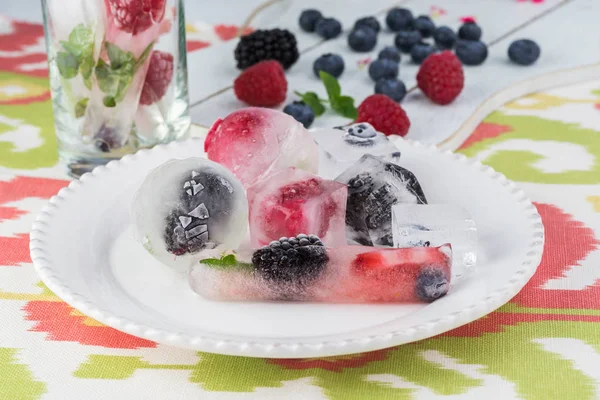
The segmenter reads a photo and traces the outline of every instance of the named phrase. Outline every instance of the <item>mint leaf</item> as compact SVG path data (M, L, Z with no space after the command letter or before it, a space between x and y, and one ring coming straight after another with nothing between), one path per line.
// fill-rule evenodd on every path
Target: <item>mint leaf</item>
M80 100L75 104L75 116L76 118L80 118L84 116L89 100L88 98L84 98Z
M354 105L354 99L349 96L340 96L335 103L335 106L332 102L332 108L339 114L347 118L356 119L358 114L355 106Z
M103 103L106 107L111 108L116 106L116 101L114 97L110 96L105 96L103 99Z
M334 102L341 94L341 88L336 78L329 74L321 70L319 73L321 81L323 82L329 98L330 102Z
M127 52L122 50L117 46L109 42L105 42L105 46L110 62L111 68L115 69L119 69L131 63L132 69L135 59L135 58L131 52Z
M74 55L80 56L85 54L90 53L94 43L93 33L91 29L83 24L79 24L73 29L69 35L69 45L67 50L71 51Z
M134 70L135 71L137 71L143 65L150 54L152 50L154 43L155 42L151 42L144 50L137 60L135 61Z
M227 268L253 268L252 264L237 261L235 255L230 254L219 259L215 258L210 258L201 260L200 263L204 264L211 267L220 269Z
M134 58L132 53L123 51L113 44L106 42L105 44L108 56L110 61L110 65L106 63L103 59L99 59L96 65L95 70L97 80L100 90L107 95L104 100L104 104L109 108L114 103L118 103L122 101L133 79L134 71Z
M92 85L92 73L94 68L94 64L93 53L88 56L83 56L79 66L79 70L82 75L84 82L85 86L91 91Z
M324 100L320 99L316 93L312 92L308 92L303 94L296 91L294 93L301 98L301 100L311 108L316 116L321 116L326 110L323 104Z
M76 56L69 52L61 52L63 51L57 53L56 60L57 66L59 70L60 75L67 79L74 78L77 74L79 66L79 61Z

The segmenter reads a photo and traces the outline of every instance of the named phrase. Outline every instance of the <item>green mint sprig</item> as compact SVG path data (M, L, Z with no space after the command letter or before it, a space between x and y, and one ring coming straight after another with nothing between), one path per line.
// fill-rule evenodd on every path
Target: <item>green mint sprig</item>
M357 115L357 110L354 104L354 99L349 96L342 95L341 87L337 79L333 76L323 71L319 71L320 78L324 85L328 96L328 100L322 99L314 92L301 93L297 91L293 92L302 99L301 100L311 108L316 116L322 115L327 110L325 105L327 102L333 111L347 118L356 119Z
M239 269L249 269L254 268L252 264L237 261L235 255L230 254L219 258L210 258L201 260L200 263L204 264L210 267L218 269L230 269L234 268Z
M91 76L94 64L93 54L94 46L94 37L92 29L83 24L79 24L71 31L67 41L59 41L64 51L58 51L56 60L59 72L64 78L69 79L74 78L80 72L82 76L85 84L90 90L92 85Z

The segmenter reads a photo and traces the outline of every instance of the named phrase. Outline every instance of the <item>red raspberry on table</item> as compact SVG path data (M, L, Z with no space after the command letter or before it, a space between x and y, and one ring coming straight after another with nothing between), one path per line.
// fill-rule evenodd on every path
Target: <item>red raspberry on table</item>
M121 30L135 35L144 31L149 28L152 24L161 22L165 13L166 0L105 0L108 7L108 12L113 18L115 25Z
M410 122L405 112L401 106L386 95L380 94L375 94L368 97L362 102L358 108L358 116L355 122L365 122L369 123L378 131L388 135L396 135L405 136L409 130Z
M283 68L279 62L272 60L266 60L252 66L243 71L234 82L234 91L237 98L242 101L252 106L265 107L273 107L278 105L285 101L287 90L287 82Z
M149 64L140 98L140 104L149 105L159 101L165 94L172 79L174 66L173 63L173 57L171 54L155 50L151 53Z
M454 54L450 51L445 51L440 53L430 55L422 64L417 75L417 80L418 86L423 92L428 97L434 102L438 104L445 105L451 103L460 93L464 86L464 76L462 64Z

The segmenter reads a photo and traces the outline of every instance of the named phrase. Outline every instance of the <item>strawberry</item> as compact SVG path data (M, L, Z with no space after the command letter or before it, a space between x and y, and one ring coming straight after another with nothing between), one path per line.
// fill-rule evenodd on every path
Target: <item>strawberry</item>
M401 106L393 100L387 96L382 94L376 94L368 96L358 107L358 116L355 122L365 122L369 123L378 131L388 135L396 135L405 136L409 130L410 122L405 112Z
M250 105L260 107L273 107L278 105L285 101L287 90L287 81L284 73L283 68L279 62L272 60L267 60L254 65L243 71L234 82L234 91L237 98L242 101Z
M116 26L123 31L136 35L146 30L154 23L161 23L165 13L166 0L105 0L107 7L108 14L112 17Z
M149 65L146 75L140 98L140 104L149 105L159 101L165 94L172 79L174 66L173 63L173 57L171 54L155 50L152 53L150 58Z
M461 92L464 86L464 76L462 64L454 53L450 51L445 51L440 53L430 55L422 64L417 75L417 82L419 87L427 97L437 104L444 105L451 103Z

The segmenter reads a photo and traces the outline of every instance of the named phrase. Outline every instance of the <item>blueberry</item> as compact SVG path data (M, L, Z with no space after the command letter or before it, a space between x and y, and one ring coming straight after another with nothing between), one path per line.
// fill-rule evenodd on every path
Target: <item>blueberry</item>
M464 65L474 66L482 64L486 59L488 55L488 50L486 45L482 41L477 41L459 40L456 45L455 51L456 55L459 59Z
M420 271L416 279L415 292L418 298L425 302L431 302L440 298L447 294L449 287L449 281L444 270L431 267L427 267Z
M340 35L342 30L342 26L340 22L333 18L322 18L317 21L315 28L316 33L324 39L328 40L336 37Z
M392 46L387 46L379 52L378 57L378 59L387 59L391 60L395 62L400 62L401 58L401 56L397 48L396 48Z
M355 51L360 52L367 52L372 50L375 46L377 42L377 33L372 29L368 27L362 27L352 31L348 37L348 43L349 47Z
M372 29L377 33L379 33L381 28L380 24L376 18L371 16L367 17L364 17L359 19L355 22L353 30L354 29L355 30L361 27L368 27Z
M403 30L408 30L412 29L414 17L411 11L407 9L403 8L392 8L388 13L386 17L386 23L389 29L395 32Z
M312 108L307 105L301 101L294 101L293 103L289 104L284 107L283 112L291 116L299 122L303 124L306 129L313 123L315 116Z
M307 9L301 12L299 19L299 24L302 29L307 32L314 32L317 22L322 18L322 14L318 10L312 9Z
M436 44L440 49L452 49L456 43L457 37L454 31L450 28L446 26L441 26L436 29L433 36Z
M432 36L435 30L435 25L429 16L421 15L414 20L413 25L414 29L418 30L423 38L427 38Z
M422 38L420 33L417 31L401 31L396 35L395 40L395 45L401 52L406 53L410 53L413 46L421 41Z
M393 61L386 59L381 60L376 60L372 62L369 66L369 75L375 82L383 78L388 78L393 79L397 78L399 70L399 64Z
M539 57L541 52L540 48L537 43L531 40L527 39L520 39L522 40L517 40L512 43L511 44L508 50L508 55L511 61L518 64L527 66L533 64Z
M459 28L458 33L458 37L463 40L478 41L482 38L482 31L481 27L474 22L470 21L465 23Z
M114 128L102 124L99 130L94 136L94 143L96 148L103 152L107 153L114 149L121 147L121 145L118 140L118 135Z
M343 73L344 69L344 61L342 57L336 54L329 53L322 55L316 60L313 65L313 70L316 76L320 78L319 72L324 71L333 76L337 78Z
M406 89L405 85L402 81L395 79L381 79L376 82L375 88L375 93L379 94L383 94L389 97L395 101L399 102L405 97L406 93Z
M413 46L411 50L411 57L412 61L416 64L420 64L430 55L438 51L434 46L421 42Z

